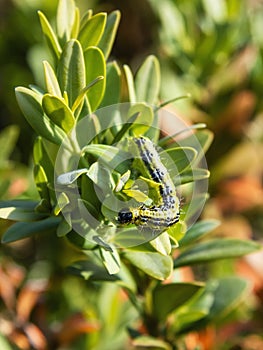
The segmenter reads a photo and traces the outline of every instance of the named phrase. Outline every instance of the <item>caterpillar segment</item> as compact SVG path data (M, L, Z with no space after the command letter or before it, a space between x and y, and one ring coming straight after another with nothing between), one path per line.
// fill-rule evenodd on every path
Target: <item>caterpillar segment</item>
M160 184L158 188L159 194L159 201L150 207L142 205L137 208L124 208L119 211L117 219L120 225L134 224L141 230L146 231L161 232L177 223L179 220L180 213L179 198L177 197L176 190L168 171L161 161L160 157L153 143L147 137L139 137L133 139L137 152L138 157L142 160L148 177L156 183Z

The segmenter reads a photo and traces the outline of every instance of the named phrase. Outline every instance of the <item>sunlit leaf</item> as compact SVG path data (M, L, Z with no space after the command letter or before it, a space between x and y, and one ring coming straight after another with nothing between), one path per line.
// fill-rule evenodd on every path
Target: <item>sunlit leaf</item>
M67 133L73 128L75 124L75 120L73 114L71 110L66 104L63 99L53 95L49 94L45 94L43 97L42 104L44 111L49 118L57 125Z
M170 276L172 269L172 260L170 256L166 256L159 253L151 252L142 252L134 250L126 250L124 253L125 258L131 262L135 266L141 270L148 275L156 279L160 280L164 280Z
M96 46L99 42L103 34L105 27L107 18L107 14L102 12L99 13L89 18L85 23L83 21L79 34L78 39L82 45L84 52L88 47L92 46Z
M43 33L47 42L48 46L50 49L52 54L57 61L60 57L61 51L62 51L60 45L54 32L50 24L44 14L40 11L38 11L38 13L42 30Z
M46 88L49 94L56 96L61 98L62 96L57 78L55 73L49 62L45 61L43 61L44 71L44 73Z

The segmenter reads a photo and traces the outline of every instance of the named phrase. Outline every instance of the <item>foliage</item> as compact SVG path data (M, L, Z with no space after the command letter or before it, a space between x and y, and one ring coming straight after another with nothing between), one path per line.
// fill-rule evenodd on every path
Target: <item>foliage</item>
M121 68L116 61L108 61L120 19L119 10L108 14L103 12L95 14L90 10L82 16L72 0L61 0L58 6L55 30L42 12L38 12L43 35L48 46L51 58L43 62L45 86L16 87L16 98L22 113L37 135L33 150L34 169L33 173L38 195L27 199L1 201L0 218L16 221L3 234L2 243L11 243L37 234L52 242L47 251L56 251L56 246L61 240L71 253L65 257L70 273L83 279L71 279L80 286L82 293L89 292L89 301L81 295L78 307L89 308L84 319L86 338L75 346L93 349L119 348L125 347L124 326L128 327L134 348L181 349L186 334L216 322L231 312L244 298L249 289L248 283L243 279L234 277L187 282L180 277L180 267L211 262L215 260L239 257L259 249L260 245L254 242L237 239L207 239L206 235L219 225L217 220L203 220L187 228L187 215L192 215L187 199L197 182L206 180L210 173L200 166L200 159L209 147L212 140L211 133L201 124L182 130L174 137L160 137L158 126L158 112L162 106L159 102L161 79L159 62L155 56L147 57L134 76L128 65ZM114 197L126 200L149 203L156 193L156 184L143 177L142 164L136 160L128 145L132 137L145 135L161 146L160 157L170 161L169 165L176 187L185 195L186 203L182 204L180 222L170 229L156 236L141 235L135 227L119 228L115 219L119 209L114 207ZM56 342L61 345L72 342L76 334L65 340L66 326L56 336ZM119 305L120 291L119 286L131 302L123 313L127 300ZM135 183L139 180L150 184L149 196ZM34 348L39 349L49 340L44 333L41 344L35 341ZM103 322L99 333L97 324L89 324L93 312L94 320ZM16 309L12 314L20 318L19 307L12 302L10 309ZM128 103L124 104L123 80L126 84ZM32 335L26 331L23 323L23 334L32 344ZM64 282L63 286L65 295L70 287ZM34 304L22 321L27 321ZM12 332L5 336L19 345L12 337ZM92 219L84 220L87 212L91 214ZM7 305L8 298L1 297ZM91 307L93 299L96 310ZM72 250L77 253L72 257Z

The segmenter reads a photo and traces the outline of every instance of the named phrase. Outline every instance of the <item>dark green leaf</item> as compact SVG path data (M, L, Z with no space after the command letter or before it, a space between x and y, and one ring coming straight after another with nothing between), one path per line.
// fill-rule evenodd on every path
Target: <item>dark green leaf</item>
M7 219L17 221L32 221L37 220L43 218L43 214L35 212L34 210L37 204L36 202L33 202L33 205L23 206L23 204L19 202L15 201L13 202L8 201L6 202L0 202L0 217L4 219Z
M50 217L48 218L40 221L28 222L19 222L12 225L4 234L2 238L2 243L10 243L24 238L29 237L35 234L43 233L47 233L50 230L55 230L61 220L61 218L55 217Z
M116 34L120 20L120 15L121 17L120 11L117 10L112 12L108 15L106 24L104 32L99 42L98 47L103 51L105 58L106 61L109 56L116 36Z
M182 247L191 244L197 240L203 237L209 233L220 225L220 221L210 219L212 220L203 220L196 223L188 230L187 231L183 238L179 241L180 247Z
M242 256L253 252L260 249L261 245L255 242L246 240L230 239L214 239L208 241L196 244L195 246L186 250L177 257L174 261L174 267L177 268L181 266L185 266L190 265L208 262L220 259L233 258Z
M172 312L176 309L180 307L185 303L189 301L203 286L202 284L194 283L171 283L169 284L161 285L154 289L152 296L153 297L152 302L153 312L156 317L160 320L164 320L168 315L168 314Z

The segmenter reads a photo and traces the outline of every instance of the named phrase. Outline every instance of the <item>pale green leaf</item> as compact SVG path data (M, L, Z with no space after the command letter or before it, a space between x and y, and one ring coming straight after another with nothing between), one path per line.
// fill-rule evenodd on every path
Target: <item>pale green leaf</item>
M70 38L75 19L75 5L74 0L59 0L57 10L56 24L57 26L57 33L60 41L63 46L67 40L68 41Z
M77 40L73 39L68 41L65 46L58 64L58 79L60 86L62 92L66 91L68 96L69 107L71 107L83 88L86 86L85 74L85 65L83 52L80 44Z

